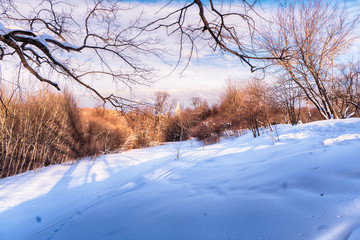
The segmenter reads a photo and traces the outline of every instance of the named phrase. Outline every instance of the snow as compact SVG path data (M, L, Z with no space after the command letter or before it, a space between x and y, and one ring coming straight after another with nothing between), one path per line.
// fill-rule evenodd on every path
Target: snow
M70 43L59 38L55 38L45 33L34 32L28 29L29 30L20 27L14 26L8 25L10 26L4 26L1 22L0 24L0 35L5 35L10 33L15 30L19 30L24 32L23 34L19 33L15 34L18 36L25 38L33 39L38 41L42 43L45 47L49 48L48 41L56 42L66 48L79 49L79 46L74 45ZM31 36L27 33L32 33L36 36Z
M320 121L296 126L284 125L277 126L280 141L272 142L269 130L264 130L261 136L254 139L250 133L238 138L227 138L216 144L204 146L195 141L168 144L151 148L128 151L120 154L104 155L96 159L84 159L75 164L52 166L0 180L0 240L61 239L137 239L175 240L248 239L278 239L355 240L360 238L360 119ZM178 149L181 158L176 159Z
M4 34L4 35L9 33L10 32L14 30L19 30L24 31L26 30L22 28L17 26L13 26L9 25L10 26L4 26L1 22L0 25L0 33Z

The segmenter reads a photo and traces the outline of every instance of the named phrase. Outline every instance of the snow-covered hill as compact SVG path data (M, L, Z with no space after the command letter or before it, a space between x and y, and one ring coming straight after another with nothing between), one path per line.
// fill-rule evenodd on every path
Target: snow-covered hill
M217 144L204 146L194 141L169 144L152 148L129 151L124 153L102 156L95 160L84 160L72 165L58 165L0 180L0 240L76 239L160 240L234 240L238 239L251 240L261 239L274 240L314 239L323 240L360 239L360 119L348 119L316 122L297 126L282 125L277 127L280 140L274 144L269 132L265 131L261 137L255 139L249 134L236 138L226 139ZM272 138L277 141L275 132ZM178 152L181 158L175 159Z

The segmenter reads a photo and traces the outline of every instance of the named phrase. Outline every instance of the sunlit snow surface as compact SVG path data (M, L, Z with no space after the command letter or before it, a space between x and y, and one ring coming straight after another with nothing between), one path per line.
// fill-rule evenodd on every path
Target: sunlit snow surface
M295 126L283 125L277 126L280 142L276 138L276 133L264 130L261 137L254 139L250 133L241 137L225 139L219 143L204 147L196 141L169 144L157 147L130 151L81 161L73 165L58 165L0 180L0 240L74 239L165 240L201 240L246 239L289 240L302 239L331 240L360 239L360 119L348 119L317 122ZM179 150L180 158L175 159Z

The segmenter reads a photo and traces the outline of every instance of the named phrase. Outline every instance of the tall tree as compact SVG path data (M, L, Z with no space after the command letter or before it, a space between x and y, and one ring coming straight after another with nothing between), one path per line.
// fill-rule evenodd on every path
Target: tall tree
M162 91L155 93L154 115L155 120L154 125L154 133L156 142L160 143L160 137L162 134L164 126L164 119L169 113L173 108L174 104L170 101L170 94L166 92Z
M262 34L260 42L264 49L270 53L275 58L274 63L279 66L282 71L289 75L291 80L298 85L306 96L315 106L325 119L339 118L340 114L336 109L332 100L331 95L332 86L334 78L334 64L342 53L354 42L355 36L353 31L356 27L358 22L358 18L351 19L347 14L346 6L340 6L335 2L328 0L307 0L299 1L295 0L283 1L277 12L273 17L271 22L262 29ZM291 57L285 61L276 60L276 58L285 55Z
M340 113L342 118L347 118L353 116L360 116L360 62L359 60L356 62L351 62L344 64L340 65L340 71L339 76L335 79L334 84L333 98L335 103L335 106Z
M282 106L286 112L286 117L288 118L285 120L293 125L295 125L299 122L300 118L300 113L302 101L302 92L300 88L295 82L290 79L284 79L283 75L282 78L277 80L278 81L274 84L272 89L275 96L277 100Z

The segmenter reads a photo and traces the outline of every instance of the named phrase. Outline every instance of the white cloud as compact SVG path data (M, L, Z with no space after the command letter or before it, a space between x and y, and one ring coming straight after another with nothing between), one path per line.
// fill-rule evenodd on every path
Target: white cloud
M213 52L206 44L198 42L200 48L197 54L193 55L193 60L185 71L181 74L182 71L190 54L190 47L189 43L185 43L183 51L183 57L177 70L169 76L167 76L172 70L177 61L179 48L179 40L176 36L168 37L165 31L158 31L152 36L160 39L159 47L165 48L169 54L165 54L165 60L173 66L170 66L164 63L159 59L152 56L147 56L142 59L145 63L155 67L159 70L159 80L149 88L145 87L134 86L135 94L137 98L151 98L156 91L168 91L173 97L178 99L182 104L187 104L189 99L194 96L198 96L207 100L211 104L217 102L223 90L225 80L229 78L242 78L251 75L249 67L243 65L238 57L228 54L222 54L218 52ZM164 16L170 12L178 9L181 3L175 1L170 5L163 9L164 2L143 3L139 2L129 2L123 1L119 3L121 8L128 9L119 18L125 26L141 15L143 16L144 22ZM110 80L101 79L90 81L101 93L114 93L126 97L131 97L130 91L121 84L117 86ZM74 11L74 17L79 20L81 16L86 10L91 1L79 0L75 3L71 0L65 0L71 4L76 4ZM74 92L81 98L82 106L92 106L97 103L93 98L89 99L89 93L74 86ZM260 16L253 16L256 21L260 17L269 16L274 10L274 4L266 2L261 6L257 4L257 11ZM196 7L188 12L188 22L194 22L198 21L198 13ZM355 12L359 10L360 0L350 2L351 9ZM233 4L232 8L240 8L240 5ZM24 6L29 4L24 2ZM229 7L224 4L224 8Z

